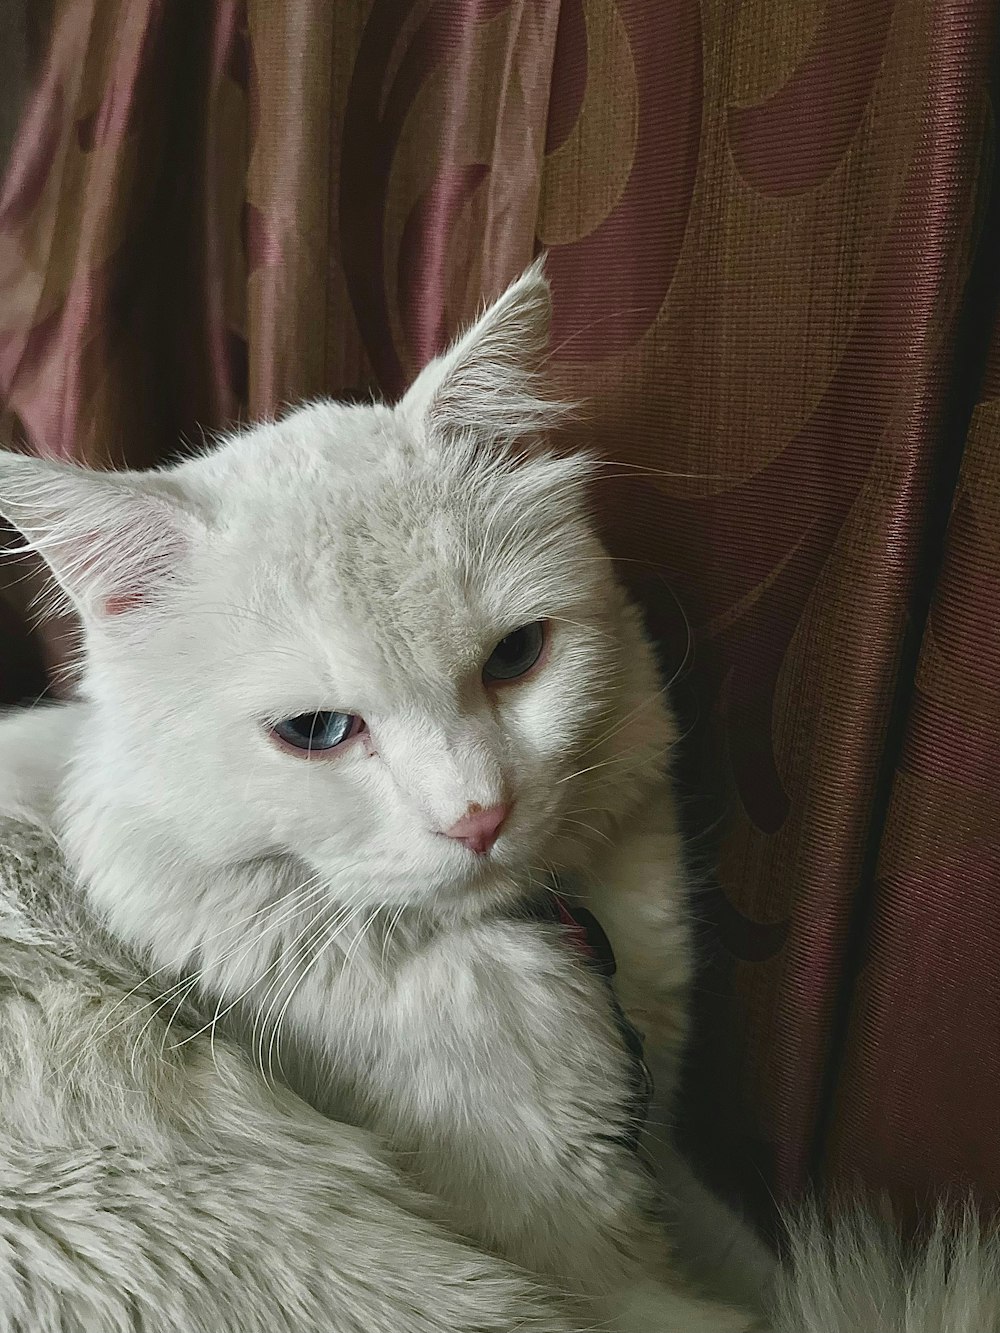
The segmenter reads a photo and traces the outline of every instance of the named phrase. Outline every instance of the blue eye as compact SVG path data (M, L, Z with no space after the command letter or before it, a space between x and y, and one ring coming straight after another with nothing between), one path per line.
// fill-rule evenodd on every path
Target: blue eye
M546 636L545 622L539 621L520 628L507 635L497 644L483 668L483 677L486 682L504 682L514 680L525 675L537 664L544 648Z
M332 750L361 731L365 724L359 716L333 711L320 711L298 715L273 724L271 729L274 735L286 745L309 754Z

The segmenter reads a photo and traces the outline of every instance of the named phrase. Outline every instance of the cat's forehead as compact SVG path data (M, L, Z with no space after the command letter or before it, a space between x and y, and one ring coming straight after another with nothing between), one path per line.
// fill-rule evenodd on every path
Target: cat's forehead
M226 496L223 514L237 579L248 585L261 574L275 597L310 619L340 621L380 657L396 657L403 648L413 660L440 660L445 645L448 658L476 655L489 634L513 627L570 594L573 575L570 562L580 540L579 523L566 484L576 475L565 461L513 459L477 449L469 441L431 446L417 438L388 409L323 407L309 409L234 442L211 484Z
M313 562L336 565L340 575L358 578L392 568L397 575L429 561L446 568L481 548L485 529L502 509L524 509L531 494L544 484L544 470L499 459L465 444L428 445L388 408L343 408L336 405L317 405L294 414L285 422L251 433L227 451L227 476L219 478L215 496L224 500L223 524L256 547L267 538L284 548L289 540Z

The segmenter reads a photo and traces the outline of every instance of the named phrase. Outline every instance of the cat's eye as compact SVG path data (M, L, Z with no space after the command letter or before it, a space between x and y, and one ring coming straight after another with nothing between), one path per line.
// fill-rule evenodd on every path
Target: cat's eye
M333 711L319 711L297 715L272 724L271 732L284 745L308 755L328 752L360 733L365 727L364 721L359 716Z
M546 622L538 621L519 628L506 635L494 648L483 669L483 678L486 683L505 682L515 680L527 674L539 661L545 644L546 636Z

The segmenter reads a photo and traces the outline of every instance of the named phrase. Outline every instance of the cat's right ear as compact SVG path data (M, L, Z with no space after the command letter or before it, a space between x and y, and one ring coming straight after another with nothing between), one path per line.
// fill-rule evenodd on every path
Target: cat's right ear
M548 342L551 313L551 297L542 259L536 261L445 351L425 366L399 404L398 410L430 435L440 437L470 436L489 442L512 444L548 431L567 415L570 406L553 400L548 393L542 369Z
M0 512L22 535L25 542L10 553L34 551L44 560L55 580L84 620L91 624L113 622L155 602L175 577L194 532L193 520L169 494L159 474L99 472L68 464L0 451Z

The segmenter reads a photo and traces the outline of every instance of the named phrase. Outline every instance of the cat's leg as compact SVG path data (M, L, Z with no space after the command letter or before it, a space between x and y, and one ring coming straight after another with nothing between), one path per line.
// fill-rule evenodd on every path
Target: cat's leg
M43 828L51 829L58 785L79 728L86 705L79 702L68 702L15 710L0 717L0 814L23 820Z
M425 1189L444 1199L459 1229L486 1246L589 1298L598 1325L618 1333L681 1333L701 1329L724 1333L753 1326L745 1312L701 1299L680 1277L665 1236L654 1219L655 1191L648 1175L628 1142L627 1066L603 985L549 927L500 919L443 938L408 963L386 1008L387 1045L373 1068L375 1119Z
M680 1260L699 1285L722 1299L750 1309L762 1310L768 1306L771 1287L777 1276L778 1263L775 1255L748 1223L698 1179L690 1164L662 1134L646 1145L661 1188L660 1210Z
M744 1221L702 1184L674 1146L671 1131L672 1103L687 1030L689 988L693 956L681 842L669 793L664 789L580 880L582 899L608 935L616 960L615 990L624 1010L643 1037L645 1058L652 1074L654 1092L644 1144L662 1190L661 1208L685 1266L722 1297L759 1308L776 1271L775 1256Z
M676 823L673 800L664 780L663 789L620 831L613 843L594 855L586 871L571 879L569 886L597 919L610 940L616 962L614 989L627 1016L643 1036L645 1053L660 1097L669 1103L675 1088L688 1030L689 992L694 962L690 913L681 839Z

